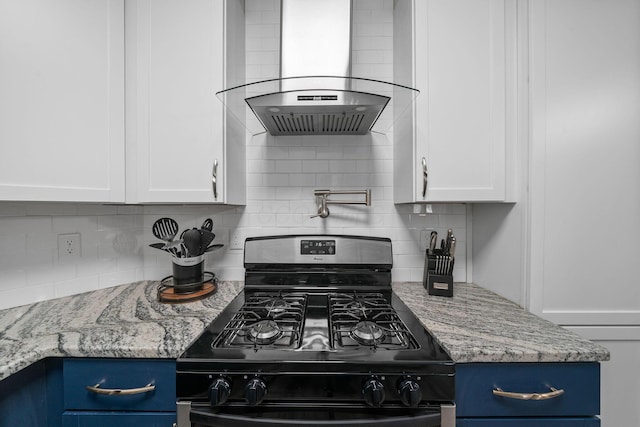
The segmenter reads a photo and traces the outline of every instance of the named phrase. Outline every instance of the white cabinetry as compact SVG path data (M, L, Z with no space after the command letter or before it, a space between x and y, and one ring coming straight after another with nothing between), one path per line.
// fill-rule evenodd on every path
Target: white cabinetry
M576 330L601 343L611 350L611 361L602 364L602 414L604 426L640 425L640 414L636 403L640 400L640 379L635 374L638 370L640 306L637 266L640 255L640 46L640 3L636 0L618 0L603 2L586 2L578 0L534 1L531 6L531 166L531 250L530 301L532 311L561 325L575 325Z
M640 2L633 0L592 1L572 0L536 0L521 10L528 40L522 40L522 56L530 62L523 70L529 77L529 98L523 98L518 108L527 112L529 135L522 140L523 152L528 153L529 170L522 188L529 189L523 205L509 211L485 205L473 206L473 281L489 288L500 282L498 293L509 294L521 283L523 292L519 302L535 313L601 343L611 351L611 360L602 364L602 417L604 426L640 425L640 415L637 404L640 399L640 380L637 375L640 346L640 288L638 284L637 265L640 258L640 23ZM506 273L513 279L509 290L504 279ZM519 252L522 265L510 261Z
M245 202L245 130L223 111L223 105L215 96L215 92L244 81L243 49L244 25L242 2L234 1L195 0L186 2L177 0L134 0L127 3L127 198L129 202L156 203L222 203L241 204Z
M505 201L510 197L506 187L508 133L513 131L514 116L510 108L515 64L515 2L506 0L426 0L396 2L394 30L395 73L397 82L414 87L421 91L412 110L401 117L394 127L394 198L396 203L479 201ZM425 189L423 167L428 172L428 182Z
M124 0L91 0L83 1L61 0L0 1L0 189L0 200L78 201L99 202L125 202L124 84Z

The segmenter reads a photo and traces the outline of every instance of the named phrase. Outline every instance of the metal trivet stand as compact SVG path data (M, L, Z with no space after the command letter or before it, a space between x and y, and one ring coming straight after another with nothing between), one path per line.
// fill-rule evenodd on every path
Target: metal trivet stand
M157 291L158 301L165 303L180 303L191 302L203 299L213 294L217 291L218 278L211 272L205 271L203 274L203 280L199 282L175 284L172 276L168 276L162 279Z

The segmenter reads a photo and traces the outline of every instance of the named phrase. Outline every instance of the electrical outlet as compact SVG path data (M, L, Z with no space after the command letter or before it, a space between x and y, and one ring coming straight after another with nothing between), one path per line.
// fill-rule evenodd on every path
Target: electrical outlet
M62 234L58 235L58 258L61 260L75 259L80 258L81 254L81 237L80 233L72 233L68 234Z
M230 235L229 246L231 250L243 250L244 248L244 240L245 240L240 230L234 230L229 233L231 234Z

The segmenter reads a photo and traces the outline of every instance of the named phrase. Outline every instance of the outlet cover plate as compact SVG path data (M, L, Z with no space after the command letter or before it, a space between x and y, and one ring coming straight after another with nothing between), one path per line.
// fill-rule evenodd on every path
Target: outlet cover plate
M63 260L77 259L81 257L81 237L80 233L71 233L67 234L62 234L58 235L58 259Z

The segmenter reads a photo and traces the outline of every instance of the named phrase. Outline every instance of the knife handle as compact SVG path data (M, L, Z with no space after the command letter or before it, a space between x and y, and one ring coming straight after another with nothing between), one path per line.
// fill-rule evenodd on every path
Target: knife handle
M456 240L455 236L452 236L449 243L450 247L449 248L449 255L452 259L455 255L456 245Z
M435 231L431 231L430 235L429 248L429 252L432 253L436 249L437 241L437 234L439 234Z

